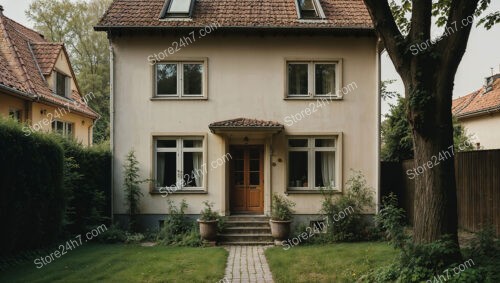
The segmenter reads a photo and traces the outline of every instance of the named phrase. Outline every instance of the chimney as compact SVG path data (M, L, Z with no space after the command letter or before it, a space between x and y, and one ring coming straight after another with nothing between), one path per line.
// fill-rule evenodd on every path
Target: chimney
M4 15L3 14L4 9L2 5L0 5L0 15Z

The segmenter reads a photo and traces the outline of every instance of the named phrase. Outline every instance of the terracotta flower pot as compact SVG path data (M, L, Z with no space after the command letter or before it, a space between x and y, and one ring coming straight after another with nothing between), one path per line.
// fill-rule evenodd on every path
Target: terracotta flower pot
M220 220L202 220L198 219L199 226L200 230L200 234L203 240L210 241L215 241L217 237L217 231L218 221Z
M278 220L274 220L270 220L271 231L273 238L278 241L282 241L288 239L291 229L291 222L290 220L282 221Z

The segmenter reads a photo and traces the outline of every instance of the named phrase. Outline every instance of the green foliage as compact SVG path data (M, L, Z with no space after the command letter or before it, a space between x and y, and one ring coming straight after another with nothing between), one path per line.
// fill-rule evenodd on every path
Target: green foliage
M327 232L333 241L352 241L365 239L368 235L368 224L364 222L361 213L365 209L373 204L373 193L371 188L367 186L366 181L361 172L353 171L353 174L347 182L347 188L345 193L341 196L336 198L333 191L327 188L322 191L323 197L322 207L320 213L326 217L328 225Z
M398 100L396 104L391 104L389 114L386 114L381 126L382 138L381 159L384 161L401 161L413 158L414 154L413 149L413 140L411 127L407 115L407 99L397 95ZM462 151L473 150L474 148L471 141L471 136L467 134L463 126L459 124L455 118L453 127L454 133L454 141L455 151Z
M35 29L44 35L49 40L55 42L63 42L67 48L72 65L76 74L81 93L84 97L91 93L89 105L101 115L94 128L94 142L98 143L109 138L109 52L108 48L109 44L105 33L94 32L93 28L109 6L112 0L93 0L89 1L79 0L75 1L63 0L59 1L47 0L37 0L32 2L26 13L29 19L33 21Z
M200 213L200 220L206 221L210 221L219 219L220 217L219 213L215 211L213 211L213 207L214 203L211 203L207 201L205 201L202 203L206 206L205 207Z
M194 247L203 245L198 229L197 223L185 216L185 211L188 206L185 200L182 200L178 207L171 199L167 200L168 210L168 215L164 221L162 229L158 232L157 241L164 245L179 246L190 246Z
M98 240L103 243L106 243L110 244L115 243L122 243L126 241L127 237L126 232L119 227L115 225L112 225L105 231L99 235Z
M139 185L145 181L139 179L139 163L136 158L134 150L130 150L126 157L126 160L124 166L124 186L125 198L126 204L128 208L129 217L129 231L137 231L138 229L137 225L138 225L136 217L139 213L140 198L143 196Z
M63 187L63 169L64 159L62 147L50 136L43 134L35 133L28 136L21 130L21 125L12 120L0 119L0 214L4 231L0 237L0 255L6 255L25 250L40 248L56 241L61 234L63 226L63 221L66 209L65 193Z
M499 256L498 241L494 239L494 231L488 228L478 233L476 239L472 241L470 252L465 254L466 261L460 262L454 257L457 247L455 243L450 237L446 236L437 241L427 244L414 244L410 236L406 235L404 231L404 211L397 207L397 198L392 194L383 199L383 207L376 219L377 224L385 231L392 245L400 251L398 258L389 266L372 271L362 278L361 282L420 282L430 280L435 283L434 278L439 281L439 275L446 279L451 278L446 282L499 282L500 276L497 267L499 263ZM458 273L452 270L461 270Z
M292 215L294 211L293 212L292 206L293 208L296 204L292 201L288 199L283 196L276 193L274 193L272 197L272 208L271 217L273 220L286 221L291 220L293 216Z

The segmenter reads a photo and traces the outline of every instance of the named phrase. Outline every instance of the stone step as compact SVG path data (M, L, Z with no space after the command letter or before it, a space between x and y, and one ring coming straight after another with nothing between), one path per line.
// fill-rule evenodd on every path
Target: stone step
M272 242L273 238L271 234L255 234L251 233L253 234L220 234L218 237L219 241L224 242Z
M260 241L256 242L248 241L250 242L246 242L240 241L242 242L219 242L218 245L229 246L233 246L237 245L242 246L270 246L274 245L274 242L262 242Z
M228 221L269 221L270 219L270 217L259 215L230 215L232 216L227 216L226 219Z
M224 229L223 234L269 234L271 233L271 229L268 225L268 227L257 227L253 226L249 227L244 227L238 226L236 227L228 227Z
M226 226L227 227L270 227L269 221L258 221L240 220L228 220L224 222Z

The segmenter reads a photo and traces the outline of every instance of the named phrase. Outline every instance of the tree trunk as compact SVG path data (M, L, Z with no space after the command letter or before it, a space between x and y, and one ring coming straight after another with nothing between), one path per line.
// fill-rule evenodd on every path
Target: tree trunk
M456 245L456 251L454 256L447 260L456 261L461 259L457 233L457 207L456 184L454 165L454 156L453 125L451 109L454 73L439 72L436 63L431 57L414 63L411 73L405 78L406 96L408 100L408 117L412 127L414 143L415 172L414 227L413 241L417 244L430 243L440 239L444 236L448 236Z

